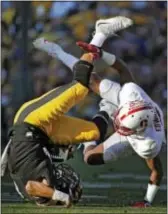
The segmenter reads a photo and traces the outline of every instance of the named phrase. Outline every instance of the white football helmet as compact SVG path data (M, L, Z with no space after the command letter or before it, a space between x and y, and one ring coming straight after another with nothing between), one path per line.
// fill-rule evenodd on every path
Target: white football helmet
M142 101L132 101L125 104L120 108L119 109L115 115L114 120L114 126L117 132L121 134L126 136L138 133L140 133L144 132L146 128L152 126L154 118L154 111L155 113L153 106L149 103Z

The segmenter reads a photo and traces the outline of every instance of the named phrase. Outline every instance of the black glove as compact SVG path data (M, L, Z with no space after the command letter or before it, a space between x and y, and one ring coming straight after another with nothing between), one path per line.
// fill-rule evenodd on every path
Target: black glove
M74 66L73 69L74 76L74 79L81 83L83 85L87 87L89 87L90 76L93 70L94 66L88 62L83 60L78 61Z

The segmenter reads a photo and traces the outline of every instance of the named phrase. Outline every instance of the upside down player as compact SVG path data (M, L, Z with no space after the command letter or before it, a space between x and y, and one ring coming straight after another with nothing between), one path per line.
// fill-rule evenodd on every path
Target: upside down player
M68 207L74 202L79 201L81 192L79 182L75 189L71 189L71 193L74 190L73 194L69 194L69 192L65 192L57 188L58 184L57 173L61 170L68 176L72 176L72 180L75 177L73 171L63 166L62 168L54 168L51 158L51 154L56 155L60 147L66 150L64 155L66 160L69 153L68 145L72 145L86 141L103 139L104 132L105 132L103 124L107 122L101 117L104 113L99 112L99 116L95 117L92 122L86 121L81 119L70 117L64 115L70 108L80 102L87 94L89 90L88 86L90 77L93 67L93 56L90 54L84 54L74 67L74 79L72 83L54 89L40 97L23 104L16 114L14 120L14 124L10 132L10 140L6 148L2 159L7 161L10 174L11 177L14 182L17 192L24 198L35 201L39 204L50 204L50 202L60 202ZM1 161L1 166L4 172L4 168L6 163L4 160L4 165ZM70 177L66 179L71 180Z
M100 104L100 110L108 112L109 116L112 119L116 132L110 136L107 140L100 144L97 141L85 143L84 156L85 162L92 165L97 165L104 164L110 161L115 161L120 158L130 155L135 152L142 158L144 159L151 172L151 174L146 194L143 201L135 203L133 207L145 207L150 206L159 188L163 176L162 165L160 161L159 154L163 142L165 142L163 114L161 110L158 106L135 82L132 76L127 68L115 55L105 52L101 48L106 38L114 34L115 32L115 21L111 22L112 18L107 20L99 21L96 24L96 32L90 44L82 42L77 43L81 48L88 52L92 52L97 59L101 58L110 66L114 67L119 72L121 79L121 84L106 79L102 80L100 78L97 74L92 75L92 82L90 86L93 91L101 96L103 99ZM44 40L40 39L35 42L36 47L46 51L51 55L57 57L72 69L74 63L77 59L71 55L64 52L57 44L49 43L46 44Z

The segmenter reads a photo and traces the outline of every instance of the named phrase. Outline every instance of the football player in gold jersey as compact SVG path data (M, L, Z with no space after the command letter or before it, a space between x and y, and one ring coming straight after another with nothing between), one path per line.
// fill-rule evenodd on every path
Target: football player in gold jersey
M51 159L51 153L53 153L53 149L82 142L84 142L103 139L108 125L108 114L104 111L98 113L91 122L73 117L66 116L65 113L75 105L85 98L89 90L90 79L92 75L93 66L92 64L94 55L89 53L83 55L79 61L75 64L73 69L74 73L74 80L69 84L61 86L52 90L40 97L23 104L16 114L14 119L14 123L9 135L10 141L8 144L8 166L12 180L13 180L17 190L20 195L25 198L31 199L36 201L37 198L45 202L52 201L59 201L68 206L71 204L72 200L71 196L57 188L56 182L56 174L54 171Z

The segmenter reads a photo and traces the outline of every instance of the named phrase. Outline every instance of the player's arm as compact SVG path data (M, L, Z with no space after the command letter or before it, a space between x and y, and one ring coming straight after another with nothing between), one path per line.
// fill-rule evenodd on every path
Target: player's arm
M159 189L160 184L162 180L163 174L162 164L160 159L158 155L157 157L156 157L152 159L147 159L145 160L147 165L151 172L150 179L149 181L147 190L144 200L150 203L152 203L156 194Z
M66 207L69 207L71 205L70 200L70 199L69 195L53 188L49 187L48 185L41 182L35 181L28 181L25 188L29 196L34 197L48 198L49 199L56 202L56 201L60 201L66 205Z

